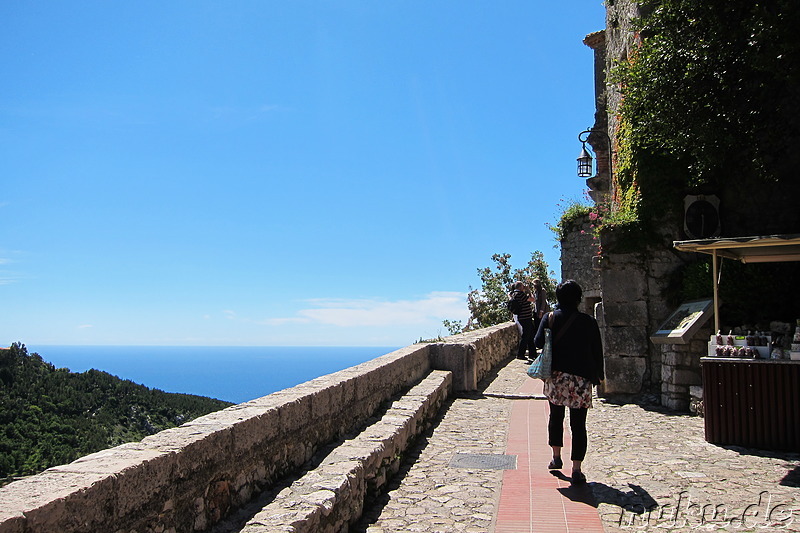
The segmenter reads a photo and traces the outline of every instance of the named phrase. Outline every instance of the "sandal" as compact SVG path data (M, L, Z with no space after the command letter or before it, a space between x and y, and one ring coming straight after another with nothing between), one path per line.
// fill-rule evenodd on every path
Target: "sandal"
M584 474L580 471L573 471L571 480L572 484L577 485L581 485L586 483L586 478Z
M562 468L563 464L562 460L559 456L558 458L553 458L549 464L548 467L549 470L557 470Z

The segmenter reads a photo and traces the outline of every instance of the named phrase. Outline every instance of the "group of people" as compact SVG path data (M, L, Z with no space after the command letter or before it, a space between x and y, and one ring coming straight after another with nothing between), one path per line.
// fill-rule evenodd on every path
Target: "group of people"
M521 359L525 358L526 349L528 350L531 358L536 358L536 349L534 343L534 338L542 317L549 309L546 294L539 279L533 279L533 290L529 292L524 282L518 281L513 284L512 290L509 294L509 298L516 301L516 307L517 313L513 315L521 334L517 357Z
M579 311L578 307L582 299L582 287L573 280L563 281L556 289L557 307L550 313L545 292L539 279L533 281L533 291L528 291L526 285L520 281L515 282L509 295L510 299L518 300L516 320L521 332L517 358L525 358L526 349L531 359L537 358L537 350L544 347L547 329L551 329L552 365L551 377L544 382L544 393L549 402L548 443L552 449L552 459L547 467L552 470L563 469L562 451L565 413L568 407L572 442L570 457L572 461L572 484L581 484L587 481L580 467L586 455L588 441L586 426L588 409L592 407L592 387L605 379L601 338L599 327L594 317Z

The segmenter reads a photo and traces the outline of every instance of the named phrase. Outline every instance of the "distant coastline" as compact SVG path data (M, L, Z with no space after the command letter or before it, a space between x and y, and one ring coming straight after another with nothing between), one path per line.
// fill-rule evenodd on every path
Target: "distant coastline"
M262 347L244 346L98 346L26 345L30 354L36 352L46 361L59 368L67 368L73 372L81 372L94 368L148 387L165 391L198 395L236 403L242 403L375 358L395 350L400 347L370 347L266 346Z

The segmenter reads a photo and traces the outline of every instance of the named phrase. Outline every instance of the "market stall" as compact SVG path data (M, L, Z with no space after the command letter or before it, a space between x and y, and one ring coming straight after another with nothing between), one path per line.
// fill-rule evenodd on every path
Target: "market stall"
M800 319L792 332L750 332L746 335L715 335L710 339L708 356L701 359L703 382L705 429L706 440L714 444L742 446L773 450L800 451ZM680 241L674 242L674 247L679 251L704 253L712 255L714 330L719 332L719 262L722 257L746 263L800 261L800 234Z

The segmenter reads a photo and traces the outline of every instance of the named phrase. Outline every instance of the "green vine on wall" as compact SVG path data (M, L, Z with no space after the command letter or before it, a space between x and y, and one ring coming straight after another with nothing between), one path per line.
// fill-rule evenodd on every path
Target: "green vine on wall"
M786 157L797 152L793 149L800 124L800 31L800 3L795 0L657 0L645 16L634 22L639 41L627 60L618 62L610 74L610 81L618 86L622 96L618 119L616 177L619 190L615 200L617 210L635 212L635 195L641 195L638 217L647 218L654 201L663 203L664 194L681 195L688 189L702 187L717 189L728 184L732 175L749 187L776 181L784 174Z
M795 170L800 164L800 78L800 2L793 0L655 0L634 24L635 45L628 57L615 64L607 80L617 86L622 96L616 119L613 195L605 205L595 206L599 217L593 231L624 236L612 240L627 249L662 244L664 229L681 227L685 194L718 194L730 205L747 200L754 192L779 182L782 193L790 198L799 187ZM574 221L592 211L592 207L568 205L553 228L559 241L572 227Z

